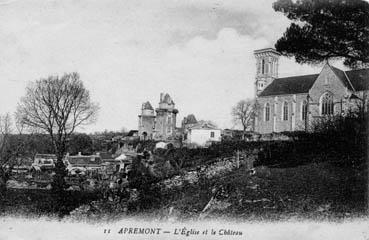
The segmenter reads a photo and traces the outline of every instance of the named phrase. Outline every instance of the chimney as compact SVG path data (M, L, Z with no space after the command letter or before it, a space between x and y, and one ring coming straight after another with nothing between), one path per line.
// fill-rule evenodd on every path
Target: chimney
M162 102L163 101L164 93L160 93L160 102Z

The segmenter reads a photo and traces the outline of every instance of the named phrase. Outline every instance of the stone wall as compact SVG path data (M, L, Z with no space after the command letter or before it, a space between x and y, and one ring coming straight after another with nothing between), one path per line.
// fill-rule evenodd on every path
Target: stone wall
M295 131L300 131L305 130L305 120L302 119L302 107L303 101L307 99L307 94L296 94L292 95L282 95L276 96L262 97L258 98L259 107L258 111L255 131L262 134L270 133L274 132ZM283 108L284 102L288 102L288 120L283 120ZM266 121L265 116L265 107L267 103L269 103L270 109L270 116L269 121Z

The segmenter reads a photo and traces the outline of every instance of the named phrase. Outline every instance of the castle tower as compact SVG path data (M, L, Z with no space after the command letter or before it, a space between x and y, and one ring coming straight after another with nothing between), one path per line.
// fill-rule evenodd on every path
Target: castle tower
M159 106L156 110L156 125L155 123L156 131L155 138L158 139L163 140L167 140L174 136L175 135L176 123L176 115L178 112L172 99L169 94L160 93L160 99Z
M272 48L266 48L264 49L256 50L254 51L254 55L256 59L256 69L257 69L255 85L255 91L257 97L265 88L267 86L276 78L278 78L278 65L279 65L278 61L281 54L274 49Z
M152 139L154 135L155 131L155 115L154 110L151 104L148 101L142 104L141 113L138 117L139 117L139 122L138 133L141 139L145 140Z

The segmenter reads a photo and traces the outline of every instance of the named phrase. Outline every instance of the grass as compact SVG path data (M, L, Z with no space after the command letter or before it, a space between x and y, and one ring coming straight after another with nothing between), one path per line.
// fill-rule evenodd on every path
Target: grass
M354 171L346 168L340 168L326 162L324 163L315 163L289 168L274 168L258 167L255 175L249 176L243 167L224 176L213 179L211 181L194 186L187 187L184 192L177 194L177 199L171 199L172 206L180 211L180 218L196 218L214 194L215 189L220 190L217 199L229 202L231 206L223 210L214 210L208 217L225 217L262 220L274 220L289 218L336 219L361 215L365 209L365 188L366 184L363 172Z
M136 211L130 214L151 216L157 218L165 218L169 208L173 207L175 216L181 220L197 219L204 208L215 193L219 201L230 203L226 209L213 209L207 217L216 218L238 218L252 220L276 220L293 218L326 219L334 220L363 215L365 208L366 173L363 167L354 169L337 165L336 163L327 161L323 162L318 162L291 167L270 168L262 166L256 167L256 174L251 176L243 166L238 169L221 176L216 177L210 180L202 177L197 184L185 183L185 187L181 190L174 189L161 195L155 196L161 201L148 209ZM32 189L9 189L5 200L0 205L0 211L4 214L11 214L37 216L66 216L73 210L82 205L101 199L99 194L92 192L68 191L62 201L58 201L50 190Z
M71 191L67 191L63 199L59 200L50 190L36 189L8 189L6 194L6 198L1 202L0 207L0 213L4 214L17 215L44 216L57 216L61 217L68 214L71 211L83 204L86 204L94 200L96 200L100 197L98 194L91 192Z

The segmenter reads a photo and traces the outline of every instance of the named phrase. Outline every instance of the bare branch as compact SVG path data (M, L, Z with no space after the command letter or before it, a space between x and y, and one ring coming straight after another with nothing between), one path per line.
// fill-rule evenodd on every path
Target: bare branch
M60 77L56 76L51 76L47 78L38 80L30 84L27 88L26 94L19 103L16 115L19 122L26 127L39 129L49 134L56 153L59 159L61 159L66 150L66 142L68 137L81 125L90 123L94 120L98 110L97 104L91 102L89 92L85 88L77 73L69 73Z

